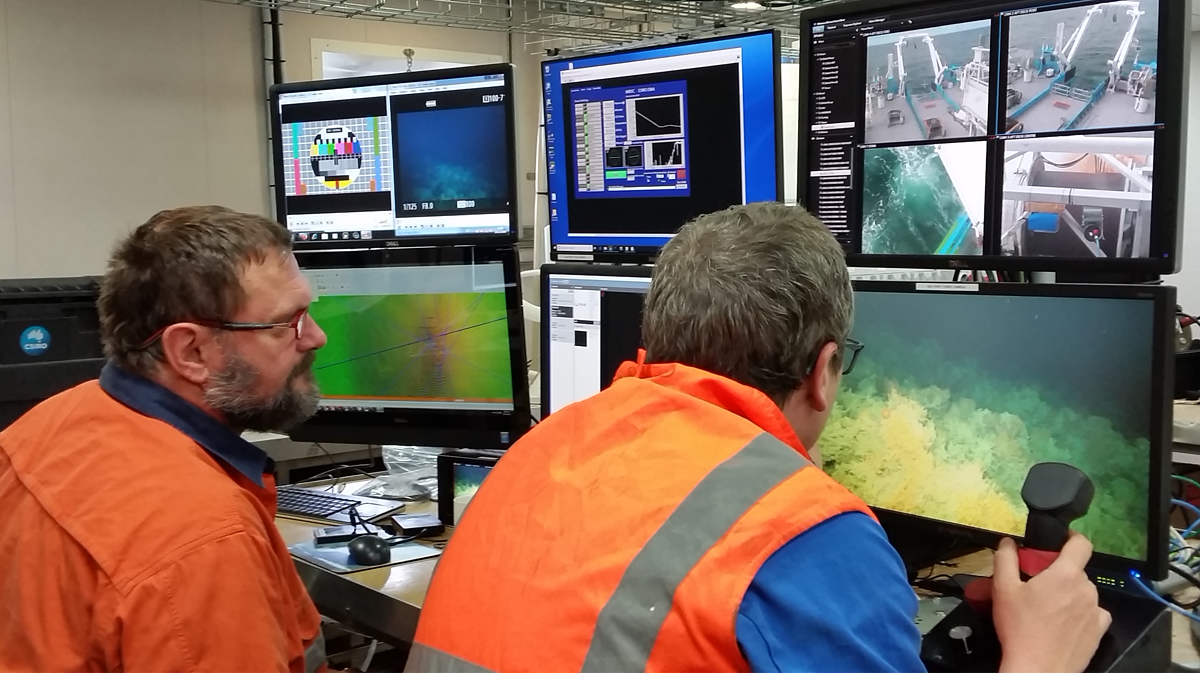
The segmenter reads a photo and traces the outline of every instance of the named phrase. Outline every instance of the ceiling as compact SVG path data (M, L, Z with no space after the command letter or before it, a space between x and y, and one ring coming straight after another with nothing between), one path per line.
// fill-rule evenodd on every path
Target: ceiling
M521 35L529 54L557 50L567 53L583 53L610 49L630 43L649 43L674 40L683 37L703 37L750 29L776 28L782 31L785 56L794 50L793 42L798 36L799 14L809 8L842 0L760 0L754 4L714 0L290 0L211 0L217 2L330 16L497 31ZM1200 0L1192 0L1191 31L1200 31Z
M213 0L218 2L323 15L497 31L523 35L528 52L539 53L556 49L565 52L585 53L628 43L716 35L735 31L776 27L783 33L785 50L797 35L800 11L839 0L760 0L756 3L739 3L711 0L396 0Z

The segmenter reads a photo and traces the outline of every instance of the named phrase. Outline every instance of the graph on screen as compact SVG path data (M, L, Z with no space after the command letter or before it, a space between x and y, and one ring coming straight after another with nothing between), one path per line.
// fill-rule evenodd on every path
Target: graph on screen
M319 351L314 371L323 396L328 398L415 401L453 401L487 403L511 402L513 397L506 300L503 292L445 293L376 295L324 295L311 305L310 314L328 335L328 345Z
M348 119L294 122L282 125L282 143L284 158L284 178L285 192L288 196L364 192L391 191L392 177L391 139L386 117L362 117Z
M633 110L634 131L630 136L635 139L642 140L683 134L683 95L672 95L630 99L628 104Z

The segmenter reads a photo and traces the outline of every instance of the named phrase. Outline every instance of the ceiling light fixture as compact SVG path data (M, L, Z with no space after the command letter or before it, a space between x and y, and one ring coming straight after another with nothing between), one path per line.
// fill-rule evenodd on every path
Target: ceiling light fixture
M754 11L763 10L764 6L758 2L751 1L749 2L736 2L731 5L731 8L737 10Z

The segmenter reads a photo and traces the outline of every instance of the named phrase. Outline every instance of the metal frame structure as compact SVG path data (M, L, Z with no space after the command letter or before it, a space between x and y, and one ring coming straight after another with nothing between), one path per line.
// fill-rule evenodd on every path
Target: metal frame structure
M732 7L733 3L713 0L429 0L209 0L214 2L327 16L483 30L523 35L525 47L529 53L592 53L631 44L714 36L738 31L776 28L783 32L785 48L798 37L799 13L813 7L828 4L839 0L760 0L761 9L741 9Z

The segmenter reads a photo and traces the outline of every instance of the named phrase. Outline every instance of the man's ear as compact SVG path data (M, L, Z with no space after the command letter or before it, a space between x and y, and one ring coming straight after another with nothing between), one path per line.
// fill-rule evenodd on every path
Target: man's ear
M212 374L215 363L212 359L218 355L215 351L212 337L204 327L189 323L179 323L166 328L161 337L161 344L167 366L180 377L198 386L203 386Z
M836 358L838 350L838 345L830 341L820 351L812 372L809 377L804 390L809 405L815 412L824 413L832 406L840 374L840 368Z

